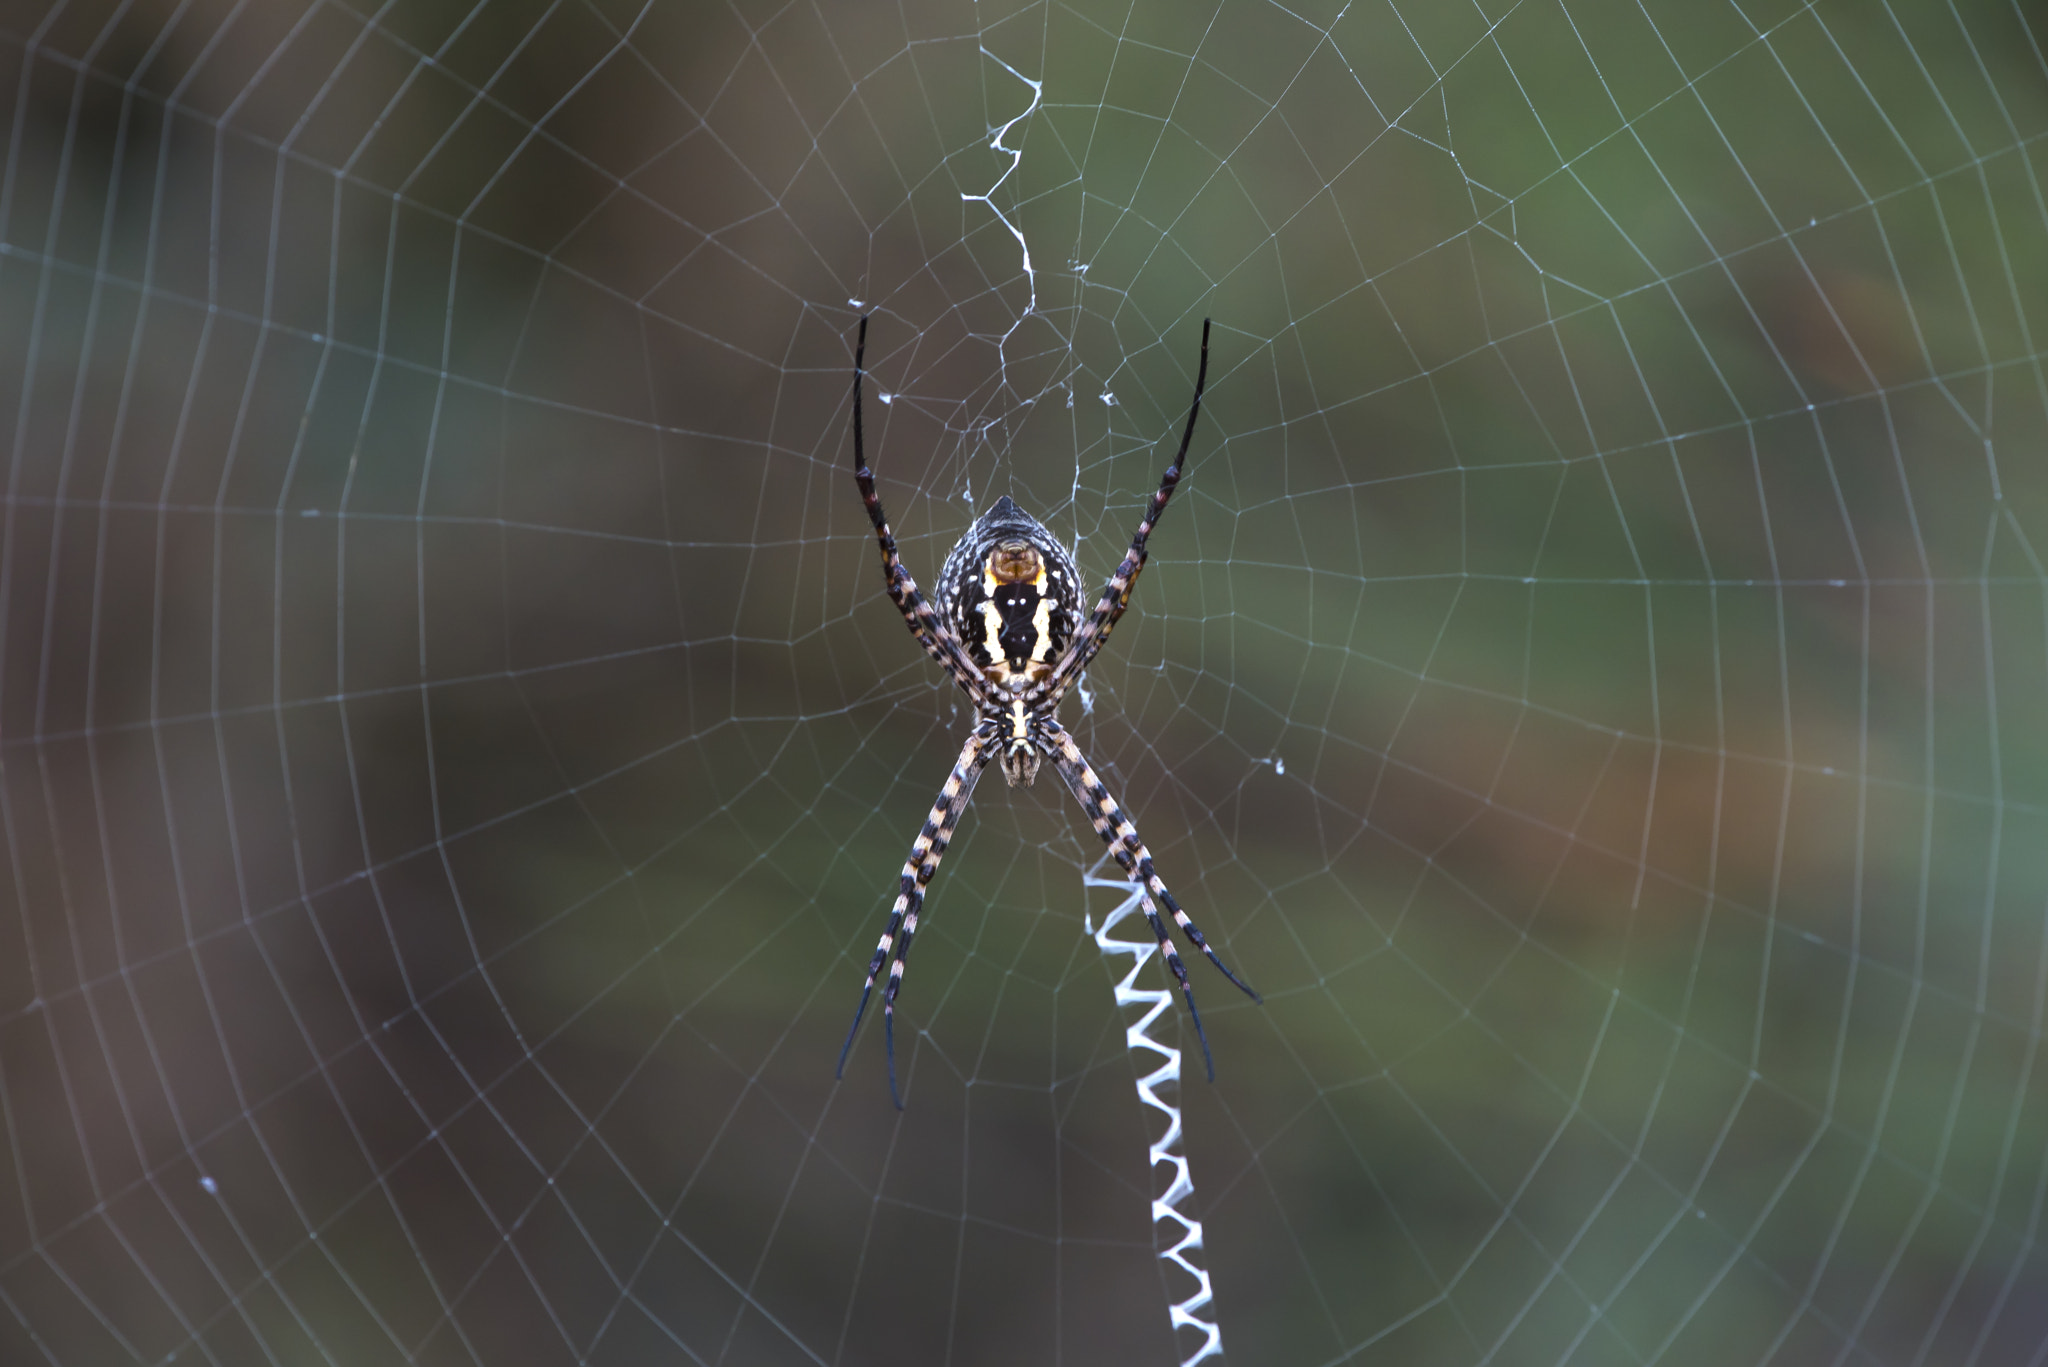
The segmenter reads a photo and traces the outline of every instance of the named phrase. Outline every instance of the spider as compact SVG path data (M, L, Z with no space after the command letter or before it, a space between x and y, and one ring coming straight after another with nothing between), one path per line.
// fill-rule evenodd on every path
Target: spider
M977 711L975 723L912 848L900 876L900 889L868 969L861 999L838 1061L839 1077L885 963L890 971L883 999L891 1100L902 1110L894 1062L893 1014L927 887L985 766L997 758L1011 787L1032 785L1043 759L1050 760L1138 891L1150 926L1189 1009L1212 1083L1216 1072L1184 965L1170 940L1157 906L1163 903L1186 938L1255 1003L1263 999L1225 965L1161 880L1137 830L1055 715L1062 699L1083 674L1124 612L1146 557L1147 540L1177 485L1199 413L1208 360L1209 320L1204 321L1198 379L1180 448L1152 498L1127 551L1086 620L1081 619L1076 563L1043 525L1003 495L978 519L949 553L939 577L936 606L926 601L901 560L863 451L862 403L867 317L861 318L856 349L852 420L855 480L880 544L887 593L924 649L966 693Z

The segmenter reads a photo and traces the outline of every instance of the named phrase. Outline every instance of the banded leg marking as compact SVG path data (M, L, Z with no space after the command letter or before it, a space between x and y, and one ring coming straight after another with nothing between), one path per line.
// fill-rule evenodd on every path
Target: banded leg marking
M1206 1075L1212 1083L1215 1077L1213 1058L1184 964L1175 948L1151 894L1144 884L1139 883L1136 888L1146 918L1154 933L1162 956L1181 990L1203 1051ZM1113 854L1130 872L1130 860L1118 842L1113 828L1092 793L1107 793L1085 761L1079 759L1076 749L1072 761L1064 751L1055 753L1055 765Z
M1137 887L1164 956L1183 993L1202 1044L1212 1081L1214 1074L1208 1046L1182 959L1173 947L1155 903L1165 905L1186 938L1199 949L1226 978L1257 1003L1263 999L1226 966L1158 876L1152 860L1131 821L1063 728L1046 727L1055 765L1089 817L1098 834Z
M880 545L887 593L926 652L977 702L988 690L980 668L941 629L937 618L903 563L880 500L873 475L865 459L862 397L864 386L864 351L868 317L863 316L859 322L853 396L854 471L857 485Z
M889 980L884 994L885 1032L892 1099L903 1109L896 1083L893 1044L893 1011L926 890L968 804L973 789L992 752L984 736L978 731L971 733L914 843L901 873L899 893L870 963L857 1011L842 1048L835 1077L842 1077L848 1055L883 966L889 963Z
M1199 412L1205 385L1209 350L1210 320L1205 319L1194 395L1180 447L1149 504L1126 553L1107 583L1097 604L1049 678L1032 692L1034 702L1047 695L1057 699L1084 671L1105 642L1127 608L1137 578L1147 561L1146 543L1179 482Z
M1097 830L1127 873L1167 908L1184 935L1232 983L1258 1004L1264 999L1223 963L1203 934L1157 874L1153 860L1137 832L1134 824L1093 770L1065 728L1048 728L1063 775L1071 765L1082 786L1074 788ZM1070 788L1075 786L1075 779L1069 777Z

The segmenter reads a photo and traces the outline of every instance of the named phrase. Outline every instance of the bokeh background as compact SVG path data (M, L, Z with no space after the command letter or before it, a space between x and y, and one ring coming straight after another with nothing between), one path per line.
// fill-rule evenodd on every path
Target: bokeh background
M2048 1345L2043 1007L2048 1004L2048 69L2039 7L1998 1L1578 0L756 4L621 0L12 0L0 8L0 443L0 1359L8 1363L1165 1363L1177 1361L1123 1023L1085 926L1114 900L1081 884L1101 847L1058 785L984 786L936 883L900 1017L907 1112L890 1107L875 1029L831 1072L902 859L969 718L889 609L848 468L851 329L870 310L869 451L912 569L926 581L979 507L1012 493L1106 574L1179 434L1203 317L1216 319L1208 403L1134 608L1065 717L1132 809L1167 878L1266 1005L1194 965L1219 1077L1181 1089L1225 1348L1237 1363L2028 1364Z

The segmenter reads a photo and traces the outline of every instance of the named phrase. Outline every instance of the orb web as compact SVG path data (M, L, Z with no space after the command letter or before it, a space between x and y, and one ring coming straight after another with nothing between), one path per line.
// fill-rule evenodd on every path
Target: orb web
M10 1363L1185 1362L1212 1341L1175 1315L1202 1276L1224 1356L1237 1362L2030 1363L2048 1347L2042 1038L2048 967L2048 576L2043 570L2048 83L2040 15L2017 3L929 3L841 6L87 0L0 13L0 857L0 1359ZM851 333L870 314L869 456L912 573L928 585L960 531L1005 493L1065 539L1096 584L1117 561L1180 433L1202 318L1216 319L1202 423L1128 615L1063 716L1194 915L1265 1005L1192 963L1218 1078L1150 1079L1193 1039L1176 1004L1130 1049L1128 995L1165 989L1159 965L1097 943L1128 896L1059 785L980 790L933 887L899 1014L900 1115L872 1032L831 1072L902 859L972 717L887 604L850 468Z

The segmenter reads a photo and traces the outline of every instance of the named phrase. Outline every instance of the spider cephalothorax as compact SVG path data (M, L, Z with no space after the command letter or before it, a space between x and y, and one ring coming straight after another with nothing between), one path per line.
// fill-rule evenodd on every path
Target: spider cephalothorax
M923 648L972 699L977 719L902 870L900 890L870 965L859 1007L840 1057L841 1072L878 976L888 966L884 1011L892 1097L897 1097L893 1048L893 1013L926 889L983 769L997 757L1011 786L1032 784L1043 759L1050 759L1136 887L1164 957L1186 1000L1212 1080L1215 1072L1183 962L1169 939L1159 908L1163 905L1190 942L1256 1002L1259 996L1228 970L1159 877L1135 827L1056 717L1066 691L1079 680L1128 605L1133 584L1145 561L1147 540L1178 483L1200 409L1208 356L1209 325L1205 319L1196 387L1183 439L1126 552L1089 616L1081 617L1075 561L1046 528L1005 495L974 523L948 556L939 579L936 610L923 597L901 560L864 455L861 400L866 318L861 320L856 351L853 420L855 479L880 544L888 593Z

